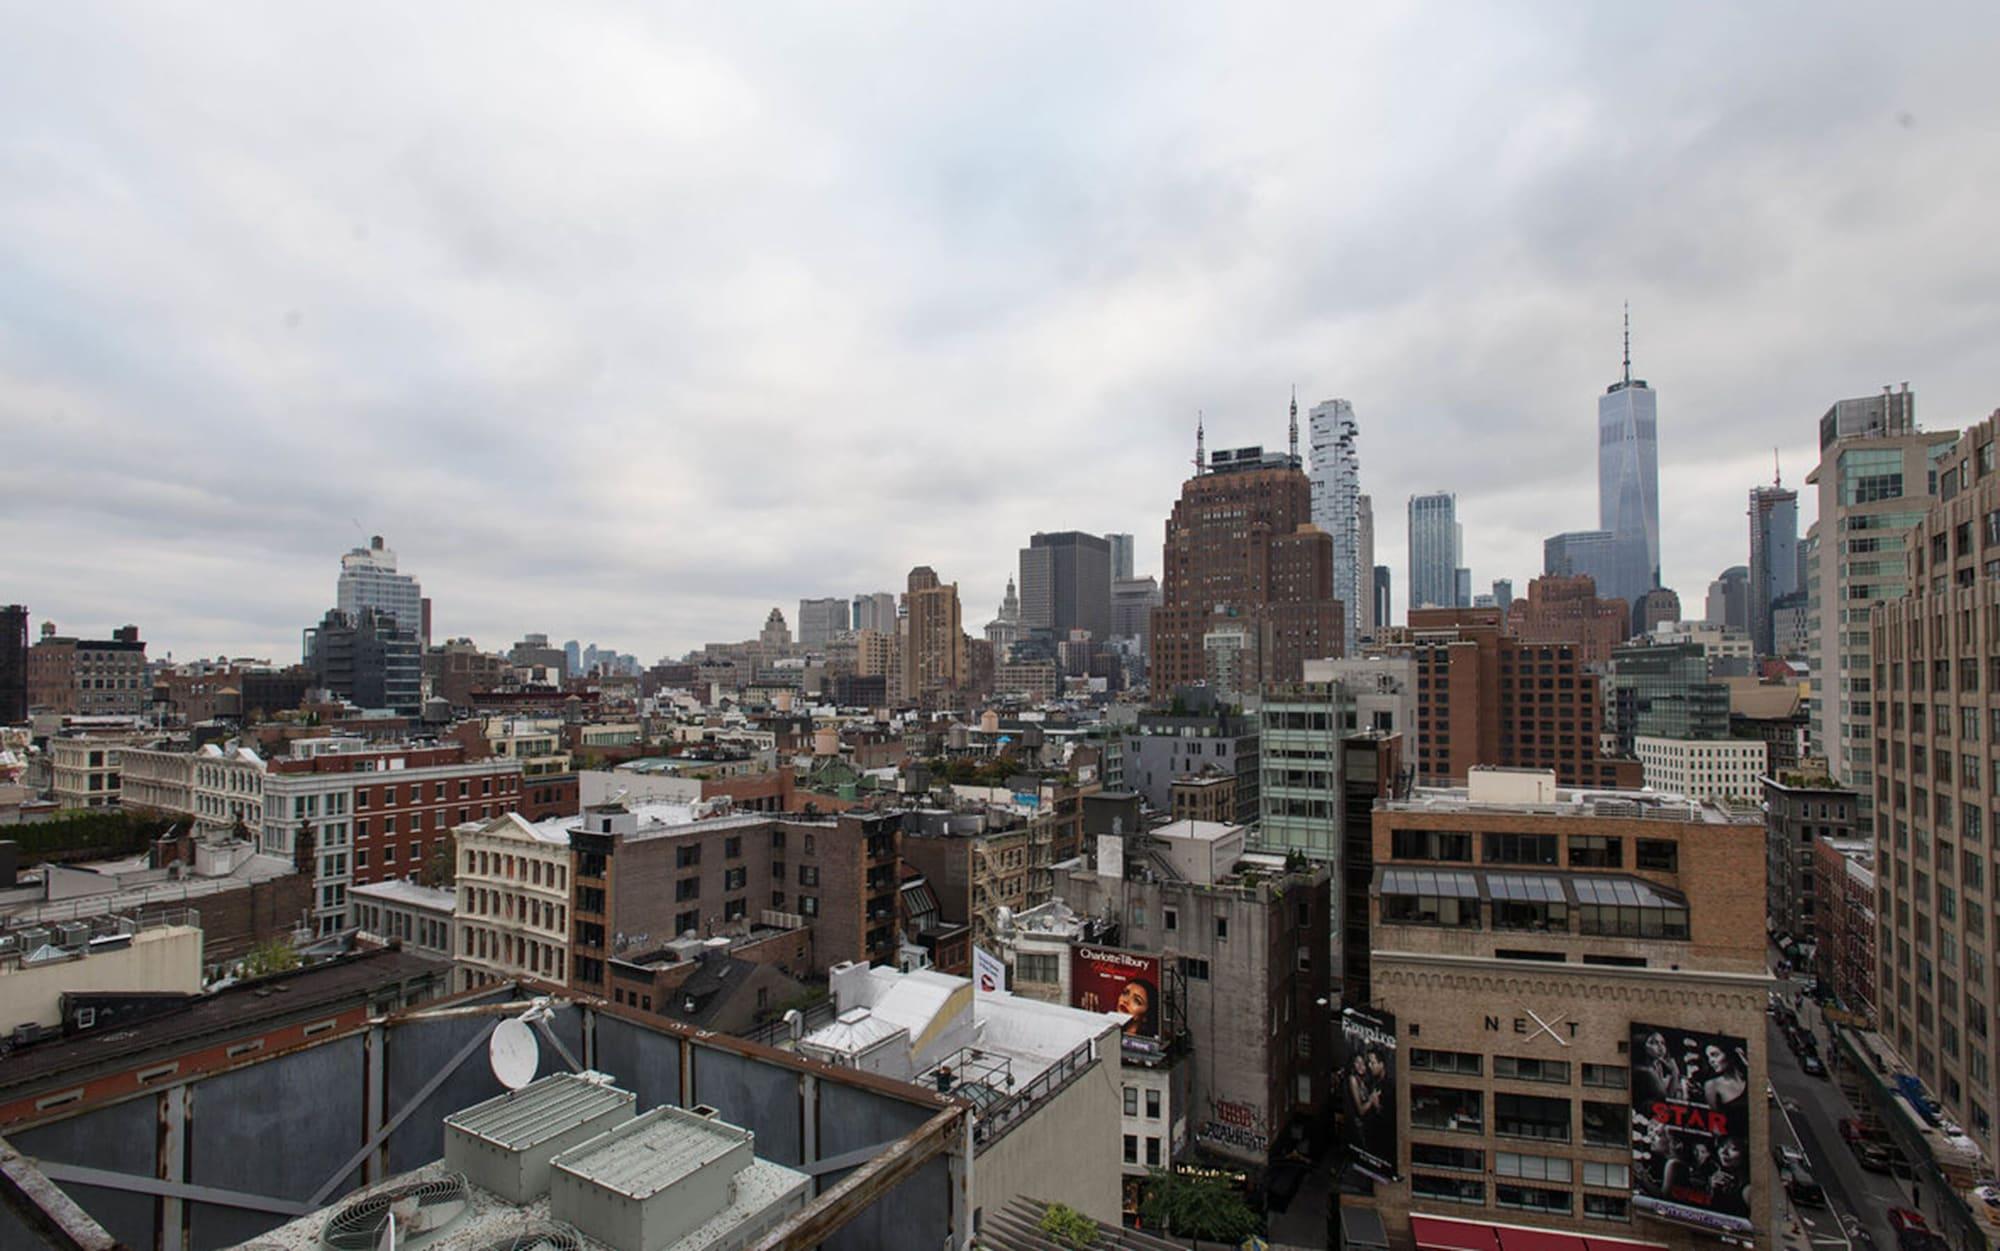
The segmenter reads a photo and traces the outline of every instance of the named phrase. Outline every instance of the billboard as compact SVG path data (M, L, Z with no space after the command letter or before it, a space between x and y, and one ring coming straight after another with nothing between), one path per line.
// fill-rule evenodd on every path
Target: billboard
M1163 1038L1164 990L1160 957L1079 944L1071 949L1071 1006L1098 1012L1122 1011L1131 1018L1123 1028L1127 1037Z
M1748 1045L1743 1038L1633 1022L1630 1028L1632 1166L1635 1207L1649 1216L1724 1233L1753 1234L1751 1179L1751 1111Z
M1351 1007L1343 1010L1340 1082L1342 1103L1341 1144L1349 1162L1360 1172L1386 1185L1396 1179L1397 1142L1396 1071L1397 1040L1393 1013Z
M1006 990L1006 966L999 957L975 945L972 950L975 989L979 992L997 992Z

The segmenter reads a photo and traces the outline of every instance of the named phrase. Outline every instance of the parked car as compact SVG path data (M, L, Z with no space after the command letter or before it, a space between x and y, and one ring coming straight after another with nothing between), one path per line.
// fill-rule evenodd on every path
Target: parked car
M1887 1174L1893 1171L1893 1154L1888 1147L1880 1143L1863 1139L1853 1144L1855 1154L1860 1165L1866 1170L1878 1173Z
M1866 1117L1850 1117L1841 1119L1838 1123L1838 1131L1843 1139L1851 1145L1863 1141L1880 1141L1885 1135L1880 1123Z
M1927 1242L1936 1236L1931 1233L1925 1219L1921 1214L1911 1209L1897 1207L1889 1209L1886 1215L1887 1222L1896 1235L1899 1251L1928 1251Z
M1792 1166L1807 1166L1807 1157L1801 1148L1792 1145L1779 1143L1773 1145L1773 1154L1775 1162L1782 1168Z
M1800 1069L1807 1075L1822 1079L1827 1078L1827 1068L1816 1053L1809 1052L1800 1057Z

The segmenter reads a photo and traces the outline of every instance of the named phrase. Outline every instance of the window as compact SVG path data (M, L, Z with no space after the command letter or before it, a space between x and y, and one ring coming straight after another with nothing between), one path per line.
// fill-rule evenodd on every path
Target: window
M1583 1209L1586 1216L1602 1219L1624 1222L1629 1220L1629 1200L1622 1196L1591 1193L1585 1193L1583 1197Z
M1480 1091L1419 1085L1413 1083L1410 1088L1410 1123L1414 1128L1478 1134L1484 1132L1483 1112Z
M1569 862L1571 867L1610 868L1623 868L1622 838L1616 836L1576 835L1569 838Z
M1568 906L1560 880L1554 877L1497 873L1488 875L1487 884L1492 906L1492 924L1495 929L1566 932L1568 928Z
M800 914L807 916L819 916L819 901L817 896L800 895Z
M1419 1071L1477 1077L1482 1073L1483 1056L1473 1053L1412 1048L1409 1057L1409 1065L1412 1071Z
M1126 1086L1123 1089L1123 1102L1124 1106L1123 1115L1136 1118L1139 1114L1139 1093L1136 1087Z
M699 933L700 923L698 910L681 911L676 915L675 928L676 934Z
M1138 1136L1126 1133L1123 1137L1123 1154L1124 1162L1128 1164L1138 1164Z
M1413 1196L1445 1202L1485 1206L1485 1187L1482 1181L1448 1177L1436 1177L1415 1173L1410 1177Z
M1520 1081L1566 1084L1570 1081L1570 1064L1565 1061L1529 1057L1495 1056L1494 1061L1494 1077Z
M1472 836L1468 833L1441 831L1399 829L1392 832L1392 858L1398 859L1472 862Z
M1485 1156L1482 1150L1414 1142L1410 1146L1412 1166L1433 1168L1454 1171L1483 1173L1485 1169Z
M1689 912L1685 901L1642 880L1577 876L1569 881L1579 905L1579 932L1586 935L1684 940L1689 937Z
M1673 840L1642 839L1636 841L1636 867L1643 870L1671 873L1678 873L1678 844Z
M1502 1151L1495 1154L1494 1172L1496 1176L1537 1181L1568 1183L1572 1180L1572 1162L1566 1158L1531 1155Z
M1487 833L1484 837L1483 861L1488 863L1539 865L1553 866L1558 864L1558 837L1554 835L1508 834Z
M725 872L725 891L736 891L744 889L747 883L747 867L738 865L728 868Z
M1145 1163L1150 1167L1158 1167L1161 1162L1161 1139L1157 1136L1148 1136L1146 1140Z
M733 859L740 858L742 854L742 836L728 836L724 842L724 854L726 858Z
M1583 1140L1586 1145L1621 1147L1629 1146L1631 1117L1629 1104L1623 1102L1609 1103L1585 1100L1582 1104L1582 1126Z
M1166 906L1163 910L1163 929L1168 932L1176 932L1178 927L1178 914L1176 908Z
M1145 1092L1145 1114L1147 1118L1156 1120L1160 1118L1162 1113L1162 1101L1161 1092L1156 1089L1150 1089Z
M1228 938L1228 920L1226 916L1216 916L1215 921L1215 936L1217 940L1225 942Z
M1058 956L1053 953L1039 953L1021 952L1016 955L1015 976L1017 981L1053 984L1059 982Z
M1629 1082L1629 1070L1624 1066L1607 1065L1585 1062L1582 1066L1582 1082L1584 1086L1612 1089L1627 1089Z
M798 884L803 887L816 887L819 883L819 867L814 865L800 865L798 872Z
M1619 1189L1628 1189L1630 1185L1629 1166L1622 1163L1605 1163L1584 1160L1581 1164L1583 1184Z
M1191 958L1182 958L1180 964L1183 975L1190 980L1205 981L1210 980L1210 964L1207 959ZM1051 976L1050 981L1056 980Z
M683 869L698 866L700 862L700 854L701 848L699 844L688 844L676 848L676 868Z
M1571 1133L1570 1100L1497 1092L1494 1096L1495 1132L1500 1137L1527 1138L1563 1142L1569 1141Z
M1567 1213L1572 1210L1572 1197L1570 1192L1495 1182L1495 1202L1497 1206L1538 1212Z
M1384 923L1433 925L1457 928L1478 928L1480 924L1479 893L1474 874L1461 871L1400 868L1390 868L1383 871L1381 895L1381 918Z
M687 901L699 898L700 894L700 879L696 877L678 879L675 884L675 897L677 901Z

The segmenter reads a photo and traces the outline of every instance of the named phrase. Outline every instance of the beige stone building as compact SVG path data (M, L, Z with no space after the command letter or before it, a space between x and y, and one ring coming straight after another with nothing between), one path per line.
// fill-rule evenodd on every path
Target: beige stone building
M520 979L563 984L570 974L570 913L571 867L570 838L563 818L533 824L511 812L488 821L462 824L455 829L457 907L451 925L456 989Z
M1423 790L1375 809L1371 980L1363 995L1381 1033L1394 1038L1385 1069L1350 1045L1340 1078L1349 1124L1368 1125L1353 1108L1387 1073L1390 1115L1355 1141L1388 1163L1394 1179L1349 1202L1374 1207L1394 1237L1434 1240L1466 1225L1543 1229L1588 1237L1592 1246L1713 1247L1715 1231L1768 1248L1778 1209L1765 1103L1764 852L1760 816L1645 794L1559 790L1550 772L1474 769L1467 788Z

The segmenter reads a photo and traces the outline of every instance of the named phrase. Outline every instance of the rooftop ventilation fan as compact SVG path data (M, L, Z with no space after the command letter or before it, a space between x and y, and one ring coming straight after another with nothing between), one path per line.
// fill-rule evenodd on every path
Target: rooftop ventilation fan
M552 1225L536 1225L520 1231L499 1236L481 1244L477 1251L584 1251L585 1244L581 1235L567 1227Z
M403 1249L418 1244L460 1217L470 1204L469 1188L463 1177L451 1175L439 1179L396 1186L355 1200L328 1217L322 1232L322 1246L329 1251L382 1251L393 1220L393 1246Z

